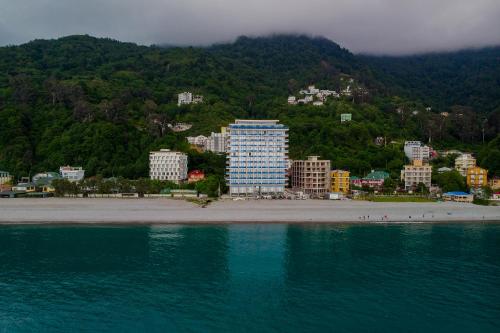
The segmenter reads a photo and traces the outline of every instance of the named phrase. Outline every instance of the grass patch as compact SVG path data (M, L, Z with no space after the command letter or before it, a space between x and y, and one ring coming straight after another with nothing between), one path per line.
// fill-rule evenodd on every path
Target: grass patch
M199 205L199 206L204 208L210 204L213 200L206 198L187 198L185 199L188 203L189 202Z
M477 205L481 205L485 206L492 205L492 201L491 203L489 200L477 198L474 198L473 203L473 204Z

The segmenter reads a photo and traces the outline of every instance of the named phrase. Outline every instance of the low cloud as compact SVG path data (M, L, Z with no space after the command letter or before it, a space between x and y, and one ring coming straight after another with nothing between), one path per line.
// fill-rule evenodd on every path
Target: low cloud
M40 38L55 38L72 34L86 34L145 44L207 45L211 43L229 41L241 35L264 35L274 33L302 33L324 36L355 52L382 54L407 54L434 51L441 51L500 44L500 0L347 0L254 0L250 1L234 0L9 0L0 0L0 45L17 44Z

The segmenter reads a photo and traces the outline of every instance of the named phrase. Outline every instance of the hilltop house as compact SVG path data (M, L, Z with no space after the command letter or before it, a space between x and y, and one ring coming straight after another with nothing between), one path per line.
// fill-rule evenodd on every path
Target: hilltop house
M312 103L312 105L317 106L322 106L327 99L327 97L332 96L339 99L340 95L336 91L330 90L321 90L317 88L313 85L309 85L307 89L299 90L299 94L305 97L298 99L294 96L288 96L288 105L307 104Z
M185 92L178 94L178 106L185 105L202 103L203 101L203 96L199 95L194 95L190 92Z

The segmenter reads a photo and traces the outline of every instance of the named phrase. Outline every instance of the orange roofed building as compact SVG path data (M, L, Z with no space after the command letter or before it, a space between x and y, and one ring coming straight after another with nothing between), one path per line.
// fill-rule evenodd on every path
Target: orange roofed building
M199 170L193 170L188 173L188 183L192 183L200 181L204 179L205 177L205 175L203 171Z

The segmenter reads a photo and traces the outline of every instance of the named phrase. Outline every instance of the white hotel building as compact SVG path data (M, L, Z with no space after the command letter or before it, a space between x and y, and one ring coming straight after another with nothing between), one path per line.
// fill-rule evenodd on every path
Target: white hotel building
M404 150L405 154L408 158L411 161L416 160L429 161L430 157L431 150L429 146L423 145L421 141L406 141L404 146Z
M150 172L150 178L154 180L165 180L177 183L187 179L187 155L183 153L171 151L168 149L160 149L160 151L156 151L150 152L149 158Z
M60 174L63 178L68 180L71 182L76 182L80 181L84 179L85 171L82 167L61 166L60 169Z
M288 128L276 120L236 120L234 124L229 124L228 131L227 180L230 196L255 196L269 194L280 194L284 193L287 182L286 172L288 156Z

